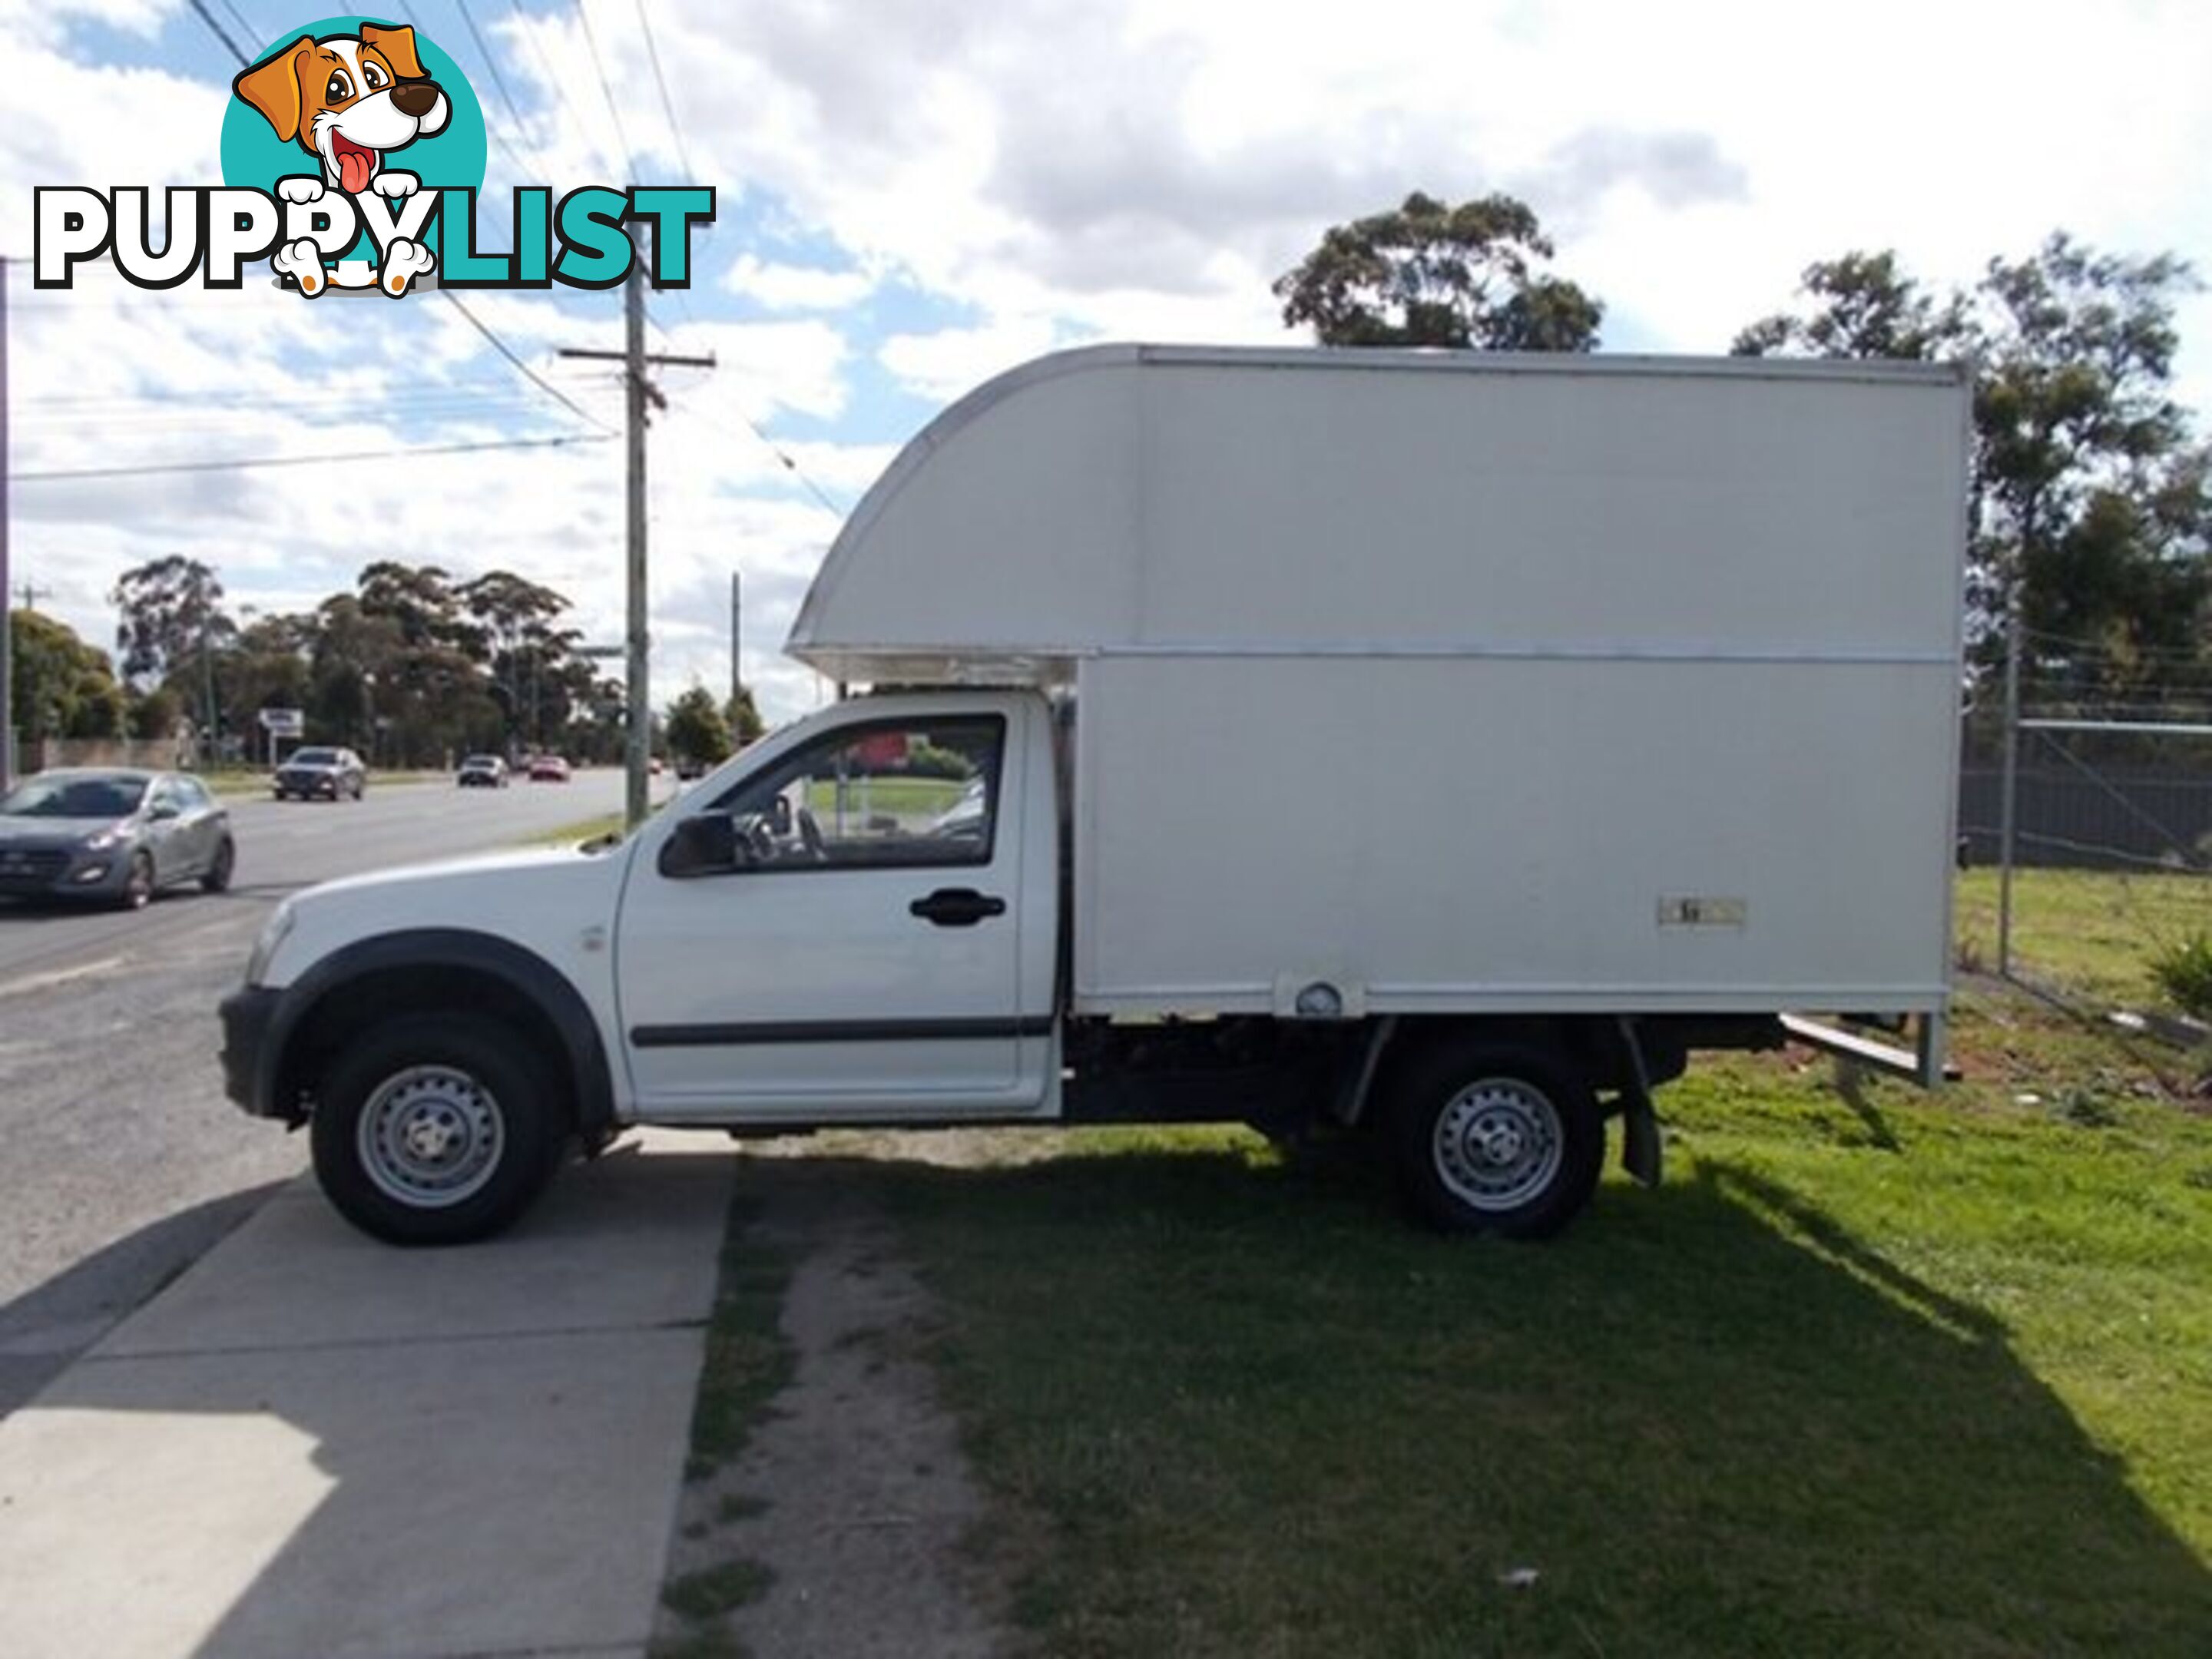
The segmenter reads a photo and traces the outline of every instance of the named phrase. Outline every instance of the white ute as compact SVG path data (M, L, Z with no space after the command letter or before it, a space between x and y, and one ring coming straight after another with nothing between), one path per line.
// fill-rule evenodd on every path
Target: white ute
M1942 1067L1960 699L1967 388L1949 368L1765 362L1106 346L1047 357L986 384L908 444L842 529L793 627L789 652L841 684L906 688L847 698L750 747L613 847L375 875L305 891L278 908L224 1012L228 1086L247 1111L311 1127L316 1170L332 1201L368 1231L404 1243L475 1239L518 1217L571 1145L594 1151L631 1123L769 1133L830 1126L1193 1121L1371 1125L1387 1135L1413 1206L1442 1227L1534 1237L1566 1224L1592 1194L1613 1117L1636 1174L1658 1176L1651 1093L1700 1048L1768 1046L1802 1034L1935 1080ZM1917 1053L1802 1018L1808 1012L1915 1027Z

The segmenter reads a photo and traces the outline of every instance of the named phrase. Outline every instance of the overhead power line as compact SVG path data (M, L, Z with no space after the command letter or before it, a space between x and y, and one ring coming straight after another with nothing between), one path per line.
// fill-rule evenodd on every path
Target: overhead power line
M251 63L249 56L227 33L204 0L188 0L192 9L223 46L230 51L243 67Z
M652 72L658 88L662 107L682 170L681 176L687 180L695 180L700 176L691 165L658 52L653 33L645 7L644 0L635 0L636 11L646 46Z
M608 435L613 436L616 429L575 403L528 366L492 330L464 305L452 290L441 288L435 290L453 302L461 313L508 362L544 392Z
M757 422L732 403L720 406L728 413L736 416L768 453L825 510L842 519L850 511L849 506L840 506L801 468L797 460L779 445ZM678 400L677 406L688 412L710 419L716 411L695 403Z
M599 49L584 0L575 0L575 10L581 24L587 50L613 122L617 137L628 168L625 182L635 184L639 179L634 149L629 141L618 107L614 98L604 61Z
M434 290L453 305L516 370L548 395L586 422L611 435L614 429L557 390L522 361L489 325L481 320L453 291L441 287ZM196 13L245 68L251 59L223 31L203 0L189 0Z
M246 39L252 42L262 39L260 33L244 15L238 7L229 0L222 0L223 9L238 24Z
M508 0L521 35L561 107L566 111L579 136L587 143L606 174L611 175L615 169L574 105L568 100L563 77L556 74L538 41L530 16L522 9L519 0Z
M143 413L157 408L189 408L196 416L211 410L338 412L333 402L362 394L372 395L381 406L471 399L489 402L523 398L533 404L537 400L503 371L493 375L381 387L335 386L287 395L252 387L226 391L196 388L187 391L156 387L44 394L14 399L13 408L56 418L105 419L114 414ZM577 374L568 385L619 384L620 374L612 371L598 374Z
M482 58L491 75L495 89L520 131L524 125L523 118L483 35L479 29L466 0L455 0L455 4Z
M696 180L700 175L691 163L661 64L653 28L643 0L634 0L650 64L670 134L681 167L683 179ZM690 307L684 289L673 290L686 322L696 326L697 319ZM669 331L648 309L647 319L666 337Z
M387 459L399 459L506 450L548 448L611 441L611 434L574 434L537 439L499 440L291 456L256 457L13 473L15 483L289 467Z
M509 112L518 139L526 125L497 64L465 0L453 0L499 95ZM520 174L525 173L525 164L520 153L505 137L499 123L488 122L485 128Z

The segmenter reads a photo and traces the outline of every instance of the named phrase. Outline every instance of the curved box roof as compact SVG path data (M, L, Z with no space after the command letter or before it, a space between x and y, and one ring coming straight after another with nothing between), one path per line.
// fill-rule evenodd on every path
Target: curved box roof
M1963 519L1966 392L1954 367L1747 360L1115 345L1051 355L994 380L947 409L902 450L844 526L806 598L787 648L838 680L1024 682L1063 678L1080 657L1127 653L1762 655L1858 660L1956 659Z

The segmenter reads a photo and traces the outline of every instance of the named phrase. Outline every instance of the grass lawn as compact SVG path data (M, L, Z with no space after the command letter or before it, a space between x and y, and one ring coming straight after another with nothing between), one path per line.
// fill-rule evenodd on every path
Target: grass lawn
M2028 871L2015 872L2012 934L2015 971L2040 982L2106 1002L2144 1006L2157 997L2146 964L2154 949L2212 929L2212 877L2186 874ZM1996 968L1999 901L1998 872L1976 868L1959 877L1955 941L1961 963L1993 972Z
M965 786L960 781L931 777L879 776L849 782L845 785L845 811L855 820L869 813L885 814L903 819L932 817L951 807L957 801ZM839 786L833 781L813 780L808 784L807 805L827 823L837 808Z
M578 846L609 835L621 836L624 831L626 814L618 811L574 821L528 837L519 844L525 846Z
M1840 1091L1830 1061L1798 1054L1706 1060L1661 1093L1669 1175L1649 1193L1610 1173L1591 1210L1565 1238L1540 1248L1442 1240L1402 1224L1381 1175L1357 1157L1284 1158L1242 1131L1103 1131L1001 1138L1006 1161L955 1169L880 1158L868 1137L826 1137L817 1156L838 1158L898 1217L943 1316L933 1357L999 1516L975 1547L1013 1576L1018 1620L1037 1651L1058 1655L2187 1656L2212 1655L2212 1136L2188 1057L2137 1048L2010 989L1969 981L1954 1023L1966 1080L1932 1097L1885 1081ZM2027 877L2028 937L2074 984L2139 989L2135 908L2183 915L2212 890L2135 880L2124 897ZM1962 939L1989 898L1978 875L1962 895Z

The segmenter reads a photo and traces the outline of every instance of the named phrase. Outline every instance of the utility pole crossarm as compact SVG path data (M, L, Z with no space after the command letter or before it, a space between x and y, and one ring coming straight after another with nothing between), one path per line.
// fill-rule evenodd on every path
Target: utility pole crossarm
M678 367L712 369L718 366L714 355L644 354L636 361L643 366L656 368ZM631 362L630 353L578 348L559 348L556 355L566 358ZM655 408L665 410L668 406L665 396L647 380L644 384L644 393ZM633 368L632 373L641 374L641 369Z
M714 354L701 356L647 353L641 355L641 362L651 367L688 367L711 369L719 366ZM565 347L556 349L556 356L567 358L628 362L629 354L621 351Z

